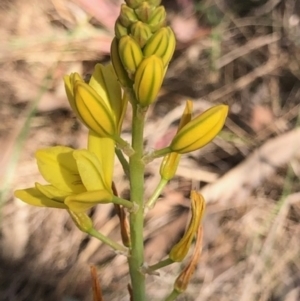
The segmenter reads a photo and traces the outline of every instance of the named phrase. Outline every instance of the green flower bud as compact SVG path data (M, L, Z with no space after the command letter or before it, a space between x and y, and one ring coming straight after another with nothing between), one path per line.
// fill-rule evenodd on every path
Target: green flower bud
M161 178L168 181L172 179L175 176L180 159L181 155L177 153L174 152L169 154L164 157L160 167L160 172Z
M140 21L138 21L131 26L131 35L138 43L141 48L143 48L146 43L149 39L151 37L152 33L149 26L146 24Z
M128 27L134 23L138 20L134 10L129 7L125 4L122 4L120 13L119 20L124 27Z
M120 57L120 58L125 69L129 74L129 76L134 74L136 71L143 58L143 54L139 45L132 37L128 36L123 36L119 41L118 45L118 49Z
M203 196L192 189L191 194L191 219L185 233L178 243L172 248L169 254L170 259L175 262L180 262L184 259L188 252L190 248L193 239L199 228L204 213L205 207L205 202Z
M166 12L164 7L162 6L158 6L153 12L147 23L150 27L152 32L156 32L159 29L165 25L166 21Z
M76 226L82 231L87 233L87 232L93 228L93 223L89 216L87 214L82 212L78 212L76 213L70 210L68 210L69 213Z
M134 85L134 89L137 99L138 103L143 107L148 106L155 101L162 84L164 76L164 68L163 63L161 59L155 55L152 55L141 62L137 70L135 77Z
M111 59L114 70L118 79L120 83L123 87L130 87L134 84L133 83L129 77L121 61L118 50L118 42L117 38L114 38L111 45Z
M114 27L116 37L119 39L123 36L128 35L128 28L127 28L121 24L120 20L118 19L115 23L115 29Z
M135 8L135 12L139 19L140 20L145 23L147 23L148 22L150 17L155 9L155 7L151 5L147 2L143 2L136 10Z
M170 150L181 154L191 152L195 150L199 149L207 144L214 139L216 135L220 132L224 125L228 112L228 105L218 105L209 109L192 120L179 130L173 139L170 146Z
M146 44L143 50L145 57L149 56L154 54L162 58L164 66L168 65L173 55L175 49L176 41L175 36L171 28L169 27L163 27L153 34Z
M147 2L151 5L155 7L159 6L160 5L162 0L148 0Z
M138 7L144 0L125 0L126 4L130 7L134 9Z

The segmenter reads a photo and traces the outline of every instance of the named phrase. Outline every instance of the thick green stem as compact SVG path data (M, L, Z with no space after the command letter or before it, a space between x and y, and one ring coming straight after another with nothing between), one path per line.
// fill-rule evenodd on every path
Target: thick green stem
M132 246L129 258L128 258L130 274L132 286L132 295L133 301L146 301L145 284L145 275L141 272L141 268L144 262L144 243L143 238L144 216L143 208L144 190L144 164L142 160L143 152L143 137L145 114L145 110L141 109L137 106L133 104L132 133L132 147L135 153L129 158L130 178L130 185L131 201L138 205L138 210L130 213L130 224L131 246Z

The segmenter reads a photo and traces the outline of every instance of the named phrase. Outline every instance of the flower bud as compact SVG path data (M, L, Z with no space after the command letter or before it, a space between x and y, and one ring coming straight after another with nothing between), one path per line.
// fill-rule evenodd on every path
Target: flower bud
M155 32L159 29L165 25L166 21L166 12L164 7L162 6L158 6L153 12L147 23L150 27L152 32L154 33Z
M82 231L87 233L89 230L93 228L93 223L89 216L86 213L82 212L76 213L70 210L68 210L69 213L76 226Z
M118 50L118 42L117 38L114 38L111 45L111 60L117 77L120 83L123 87L132 87L133 83L129 77L121 61Z
M171 143L170 148L171 152L176 152L181 154L191 152L195 150L199 149L209 143L220 132L224 125L228 112L228 105L218 105L209 109L192 120L188 123L176 134Z
M134 23L138 20L134 10L125 4L122 4L119 18L120 23L125 27L128 27Z
M185 233L181 239L171 250L169 254L170 259L175 262L180 262L184 259L188 252L190 248L194 236L198 230L204 213L205 206L205 202L203 196L192 189L191 194L191 208L192 214L190 222L187 229Z
M118 47L120 58L125 69L129 74L130 77L130 75L135 73L137 69L143 58L143 54L139 45L133 38L127 35L128 36L124 36L119 40Z
M138 103L143 107L148 106L155 101L162 84L164 75L164 68L162 60L158 56L152 55L141 62L138 68L135 76L134 89L137 99Z
M131 35L138 43L141 48L143 48L151 36L152 34L150 27L146 24L142 22L138 21L131 26Z
M173 152L171 153L170 153L164 157L160 167L160 172L161 178L167 181L171 180L175 175L177 170L177 169L181 156L180 154ZM191 117L193 104L189 99L186 103L185 109L181 117L177 132L191 120Z
M126 4L130 7L134 9L138 7L144 0L125 0Z
M160 5L162 0L148 0L147 2L151 5L155 7L159 6Z
M135 12L139 19L140 20L145 23L147 23L148 22L150 17L155 9L155 7L148 2L144 1L136 10L135 8Z
M160 172L161 178L167 181L171 180L175 175L180 159L181 155L177 153L174 152L169 154L164 157L160 167Z
M87 84L83 82L76 82L74 86L74 90L75 104L79 115L86 125L97 134L102 137L112 137L117 134L116 122L110 109L105 103L103 99L99 96L95 90Z
M122 25L119 19L115 22L115 26L114 29L116 37L119 39L123 36L128 35L128 28Z
M162 58L164 66L168 65L173 55L175 49L176 41L175 36L171 28L169 27L163 27L153 34L146 44L143 50L145 57L147 57L153 54L154 54Z

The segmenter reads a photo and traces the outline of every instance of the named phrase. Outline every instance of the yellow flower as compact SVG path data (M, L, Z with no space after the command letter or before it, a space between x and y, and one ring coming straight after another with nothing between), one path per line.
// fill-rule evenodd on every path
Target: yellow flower
M44 207L50 207L67 209L79 214L99 203L108 203L112 200L113 194L111 187L112 181L112 175L114 160L114 149L115 145L113 140L109 138L101 138L93 133L91 133L89 139L89 150L75 150L69 147L59 146L39 150L35 153L39 170L43 177L49 184L43 185L37 182L34 187L15 191L15 196L25 202L32 205Z
M105 66L97 64L90 80L89 84L85 83L78 73L73 73L64 77L65 88L68 99L72 109L79 119L90 129L102 137L109 137L118 140L119 135L123 119L127 105L127 99L122 93L120 85L117 79L111 64Z

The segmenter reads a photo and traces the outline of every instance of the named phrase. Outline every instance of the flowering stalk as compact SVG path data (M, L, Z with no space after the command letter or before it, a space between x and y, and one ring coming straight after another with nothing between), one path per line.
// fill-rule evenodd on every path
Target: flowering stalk
M166 26L166 13L164 7L160 5L161 0L125 0L115 25L115 36L111 45L111 64L97 64L88 83L76 72L64 77L65 89L69 103L75 115L89 130L86 149L77 150L62 145L38 150L36 156L38 168L47 184L36 183L31 187L15 191L15 196L27 203L35 206L55 208L66 210L78 229L99 240L118 252L127 255L131 282L128 286L131 300L136 301L146 301L145 274L155 274L157 270L174 263L183 261L188 253L197 232L197 247L200 239L199 229L205 206L203 197L195 191L191 191L191 219L184 235L171 249L167 258L149 266L145 261L143 232L144 226L144 217L148 210L152 209L164 188L175 175L182 155L198 149L209 143L222 130L229 108L224 105L217 105L192 119L192 102L188 101L179 123L178 129L169 146L144 155L144 129L147 110L156 100L169 64L175 49L175 36L171 28ZM94 226L88 212L93 206L112 204L119 216L122 244L100 233ZM145 164L159 157L164 157L159 170L160 180L149 199L145 201L144 190ZM175 281L174 290L165 300L170 301L186 289L195 268L200 253L196 250L190 262ZM130 181L130 199L124 199L119 196L113 177L115 153ZM122 126L128 103L132 111L132 143L122 140Z

